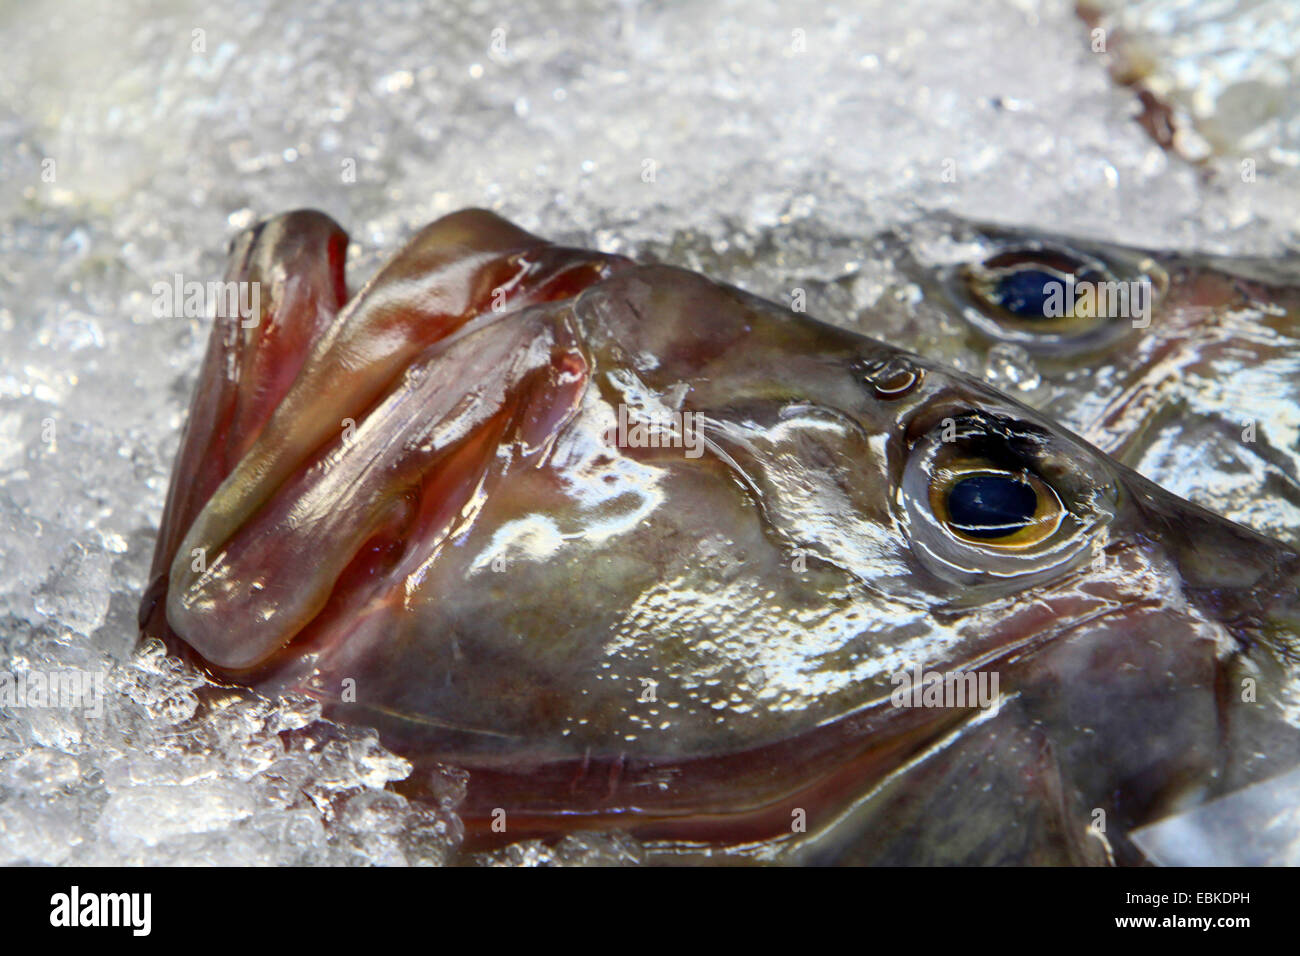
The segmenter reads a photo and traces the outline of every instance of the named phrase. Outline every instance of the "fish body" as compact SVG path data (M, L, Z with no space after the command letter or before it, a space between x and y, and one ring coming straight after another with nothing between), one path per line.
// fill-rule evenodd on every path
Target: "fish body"
M1300 756L1295 727L1296 553L1171 495L1028 406L937 363L792 312L685 270L551 245L477 209L429 225L347 303L332 261L342 231L318 213L287 213L238 240L228 279L272 283L259 323L217 320L180 453L140 624L224 680L318 696L331 718L377 727L385 744L417 765L405 790L418 797L437 763L469 770L464 814L470 847L612 827L630 832L667 858L869 863L1139 863L1128 830L1289 768ZM283 347L296 371L263 379Z

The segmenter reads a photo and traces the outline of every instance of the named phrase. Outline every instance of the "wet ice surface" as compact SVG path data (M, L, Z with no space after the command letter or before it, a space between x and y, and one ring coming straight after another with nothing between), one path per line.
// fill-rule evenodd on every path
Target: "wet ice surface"
M1110 84L1068 2L808 4L622 5L598 12L585 3L262 3L75 2L0 7L6 46L0 76L0 657L12 676L72 669L106 674L102 716L52 708L7 708L0 720L0 863L443 863L461 836L454 811L463 779L449 768L439 807L415 807L383 788L408 770L363 731L323 724L310 704L212 688L152 646L135 654L135 619L173 456L209 327L205 319L153 317L153 283L220 278L227 239L260 217L298 206L322 207L352 232L351 287L424 221L466 205L485 205L547 237L684 264L783 302L804 289L809 313L857 327L869 311L876 335L924 350L951 332L893 265L884 236L935 209L1148 245L1273 254L1294 239L1300 176L1285 151L1259 151L1257 180L1243 184L1232 156L1196 169L1165 156L1132 121L1132 94ZM477 861L510 865L639 861L642 850L623 838L578 836L552 848L525 843ZM1035 382L1021 355L1000 355L981 372L1003 387Z

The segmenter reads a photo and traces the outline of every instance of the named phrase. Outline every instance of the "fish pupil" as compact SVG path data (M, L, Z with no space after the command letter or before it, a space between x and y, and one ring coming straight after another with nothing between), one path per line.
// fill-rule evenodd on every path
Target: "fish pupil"
M1042 318L1047 316L1047 301L1053 286L1059 291L1062 287L1062 279L1051 273L1034 269L1023 269L1001 277L997 282L993 297L1001 308L1017 316L1025 318Z
M1037 509L1037 494L1031 486L1011 476L987 474L964 477L956 482L948 493L947 504L950 526L968 536L983 539L994 539L1009 536L1030 524Z

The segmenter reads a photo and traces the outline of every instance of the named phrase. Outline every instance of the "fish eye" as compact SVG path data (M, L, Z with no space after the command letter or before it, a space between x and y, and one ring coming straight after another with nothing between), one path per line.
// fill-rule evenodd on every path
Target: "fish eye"
M1091 254L1061 245L1026 240L1015 244L1004 242L979 262L962 264L944 274L944 285L969 323L978 331L995 340L1015 343L1037 353L1064 350L1075 352L1109 344L1135 326L1134 319L1148 319L1155 297L1164 287L1163 273L1149 260L1135 258L1118 250L1114 255Z
M1068 295L1071 285L1105 281L1105 274L1098 271L1083 269L1067 272L1061 272L1031 264L1001 270L996 273L982 272L986 278L976 279L977 274L970 272L971 279L988 284L986 289L977 287L972 292L982 296L987 303L1017 318L1032 321L1080 318L1096 318L1113 319L1117 316L1099 314L1094 305Z
M1039 329L1068 330L1074 322L1123 318L1096 307L1100 297L1072 295L1075 289L1113 280L1108 269L1099 261L1052 250L1024 250L1001 253L962 270L969 293L991 317L1005 321L1022 321L1035 324Z
M1025 268L999 277L986 298L1008 312L1022 318L1033 319L1049 316L1049 290L1060 287L1062 283L1058 276L1044 270Z
M1084 471L1083 457L1058 445L1059 440L1037 425L983 412L971 412L955 418L950 417L918 439L909 450L899 490L907 530L914 552L925 566L947 580L969 586L996 583L1022 585L1054 575L1087 558L1110 515L1108 486Z
M930 481L929 497L932 511L954 535L964 540L1000 548L1025 548L1040 542L1052 534L1060 525L1063 513L1060 498L1049 485L1028 471L1015 473L1001 469L989 462L967 460L939 468Z

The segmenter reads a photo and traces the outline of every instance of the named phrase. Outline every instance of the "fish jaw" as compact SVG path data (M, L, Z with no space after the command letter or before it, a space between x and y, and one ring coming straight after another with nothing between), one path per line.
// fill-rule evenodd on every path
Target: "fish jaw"
M348 237L341 227L322 212L302 210L279 215L240 234L231 245L226 283L247 283L258 288L258 316L216 315L175 464L154 555L149 592L141 606L140 627L147 636L170 638L162 606L168 583L168 571L183 536L208 499L244 455L284 397L310 349L324 335L347 298L344 263Z
M261 598L261 607L281 616L293 605L289 630L263 627L274 635L261 641L231 641L229 633L200 631L193 609L222 591L227 596L238 587L224 545L241 524L265 506L271 496L297 473L300 492L295 511L280 515L296 527L311 521L323 533L327 515L310 510L317 499L305 494L303 468L315 468L314 476L334 469L338 450L386 392L397 391L412 401L423 367L418 358L476 317L497 315L554 298L564 298L621 266L619 258L555 247L482 210L466 210L430 224L387 264L297 357L301 367L269 420L192 520L180 545L159 554L170 558L167 618L173 628L188 615L185 627L194 636L185 642L213 665L234 671L251 667L288 639L323 604L325 592L289 587ZM401 496L377 496L351 530L378 539L369 546L378 548L406 518ZM285 557L267 541L259 543L264 558ZM207 371L197 393L201 396L213 386ZM321 573L338 574L337 561ZM360 548L368 537L349 542ZM346 461L361 467L355 454ZM190 453L183 442L182 458Z
M378 727L385 742L418 764L408 790L419 794L430 764L451 763L471 771L465 814L471 833L487 841L497 809L514 819L509 838L617 826L673 847L798 842L789 822L802 810L823 848L907 831L920 857L942 845L942 831L893 828L920 779L956 779L991 752L1034 771L1031 785L1005 774L998 797L1065 801L1042 831L1053 834L1103 803L1127 826L1212 783L1223 767L1221 668L1276 651L1249 616L1286 552L1179 503L1016 401L924 360L793 314L679 269L634 266L588 254L536 253L560 275L591 279L576 296L538 292L497 313L480 308L492 286L453 273L480 310L451 329L446 308L421 323L404 317L432 299L418 242L414 263L379 274L313 349L276 413L186 533L208 559L198 571L177 553L165 602L170 627L219 674L268 690L303 689L325 701L331 717ZM1041 553L1000 553L945 540L908 482L925 477L949 421L971 447L1025 455L1069 504L1077 528ZM998 708L895 706L895 676L913 667L999 674ZM702 454L676 443L640 445L613 436L626 412L698 414ZM348 437L320 425L350 411L357 427ZM1165 737L1134 735L1133 726L1174 727ZM1197 533L1177 535L1190 514Z

